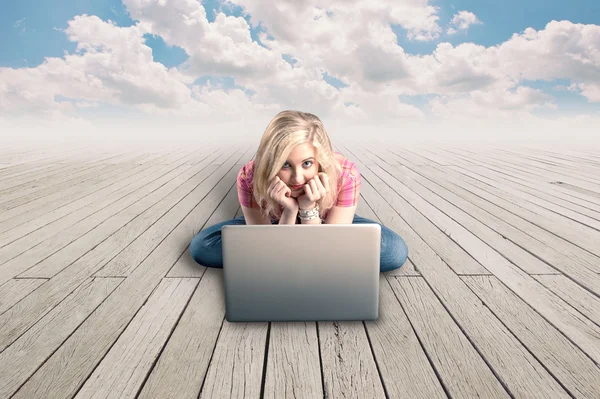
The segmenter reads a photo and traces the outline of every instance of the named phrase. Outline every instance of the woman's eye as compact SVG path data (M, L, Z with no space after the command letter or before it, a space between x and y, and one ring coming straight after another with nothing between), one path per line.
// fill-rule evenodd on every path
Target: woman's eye
M305 161L304 164L310 164L308 165L306 166L308 167L312 166L312 161ZM286 163L288 162L284 163L283 168L284 168L288 167L288 163Z

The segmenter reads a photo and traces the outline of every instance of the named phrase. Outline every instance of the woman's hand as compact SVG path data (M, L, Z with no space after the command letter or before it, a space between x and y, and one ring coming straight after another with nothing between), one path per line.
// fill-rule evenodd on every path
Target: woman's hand
M316 175L308 182L304 186L304 194L298 197L297 200L299 208L304 210L311 209L315 207L317 201L324 197L330 190L329 182L327 173L321 172Z
M273 199L285 209L289 212L297 212L299 204L295 198L291 197L291 189L276 175L269 187L267 191L269 197Z

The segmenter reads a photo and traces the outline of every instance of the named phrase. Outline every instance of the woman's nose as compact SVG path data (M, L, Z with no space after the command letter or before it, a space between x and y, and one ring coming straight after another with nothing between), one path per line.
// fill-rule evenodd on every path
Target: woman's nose
M293 185L294 184L301 184L304 182L303 175L304 174L293 174L291 180Z

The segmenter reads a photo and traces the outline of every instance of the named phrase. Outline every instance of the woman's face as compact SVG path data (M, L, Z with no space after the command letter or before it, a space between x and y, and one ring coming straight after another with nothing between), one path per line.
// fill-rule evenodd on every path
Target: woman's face
M296 198L304 193L303 185L309 181L318 173L319 169L318 162L315 157L315 150L312 144L306 143L297 146L291 151L286 161L277 175L292 191L291 196Z

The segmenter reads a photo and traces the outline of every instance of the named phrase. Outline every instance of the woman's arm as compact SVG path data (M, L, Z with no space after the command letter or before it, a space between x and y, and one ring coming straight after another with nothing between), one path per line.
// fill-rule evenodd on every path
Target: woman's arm
M294 210L288 211L284 210L279 222L279 224L296 224L296 220L298 212L298 210L292 211Z
M251 208L241 205L241 208L247 225L252 225L265 224L270 225L271 221L269 217L262 214L260 209L256 208Z

